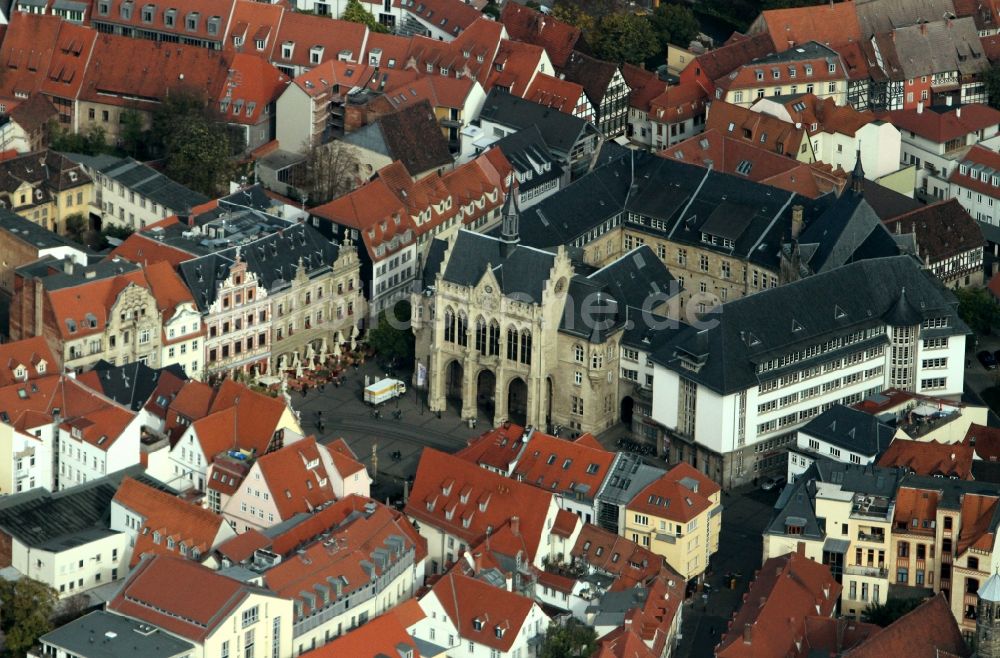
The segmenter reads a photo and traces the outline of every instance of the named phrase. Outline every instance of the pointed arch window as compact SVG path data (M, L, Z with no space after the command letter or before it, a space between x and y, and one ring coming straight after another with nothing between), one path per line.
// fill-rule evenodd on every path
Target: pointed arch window
M525 330L520 333L520 361L522 364L531 365L531 360L532 338L530 331Z
M445 310L444 319L444 338L445 342L456 343L456 318L454 313L451 308Z
M519 339L517 330L513 327L509 327L507 330L506 345L506 356L508 360L514 361L518 361L518 341Z
M468 324L468 319L464 312L460 312L458 319L457 336L457 342L460 347L468 347L468 333L469 329Z
M485 355L487 354L487 326L485 320L480 317L477 321L476 331L475 348L480 354Z
M500 350L500 328L499 324L495 319L490 323L489 330L489 337L488 354L491 356L499 356Z

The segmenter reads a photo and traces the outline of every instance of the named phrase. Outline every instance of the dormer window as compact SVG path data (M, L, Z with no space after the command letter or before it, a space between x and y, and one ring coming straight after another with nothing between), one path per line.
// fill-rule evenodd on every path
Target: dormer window
M287 60L292 58L294 50L294 42L288 42L282 43L281 57Z
M185 22L185 26L187 30L192 32L197 31L200 18L198 12L191 12L187 14Z
M427 63L426 68L427 73L433 73L434 67L435 66L431 63Z
M476 631L481 631L483 628L483 620L477 617L473 619L473 629Z
M177 9L167 9L164 15L164 22L166 27L171 27L171 28L176 26L176 21Z
M218 16L213 16L208 19L207 24L207 30L208 34L213 35L218 35L221 22L221 18Z
M494 630L495 632L495 637L497 638L501 638L503 637L505 632L505 628L504 628L499 625L497 625Z
M142 22L148 24L153 22L155 14L155 7L148 4L142 7L141 18Z
M110 11L110 0L101 0L98 4L98 14L104 16L109 15Z
M440 70L440 74L446 77L449 73L449 69L446 67L441 67Z
M813 67L810 65L805 65L804 70L805 68L805 74L810 77L813 73Z
M315 46L310 49L310 64L318 64L322 62L322 58L324 49L322 46Z
M258 51L263 51L266 45L266 40L262 39L259 39L255 40L255 46Z
M132 10L133 6L130 1L125 1L120 6L120 17L124 20L131 20L132 14Z

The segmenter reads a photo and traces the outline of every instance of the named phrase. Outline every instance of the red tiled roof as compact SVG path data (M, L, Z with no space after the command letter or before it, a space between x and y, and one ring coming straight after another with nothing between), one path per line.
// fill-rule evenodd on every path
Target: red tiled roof
M545 434L535 430L513 469L512 476L528 484L558 493L569 492L572 496L578 493L587 498L593 498L604 480L615 457L615 453Z
M253 125L271 119L266 110L268 105L275 102L290 82L289 78L260 56L243 53L233 53L229 59L226 83L219 88L215 99L219 104L219 110L225 105L225 110L221 115L226 122Z
M984 168L996 171L1000 170L1000 154L983 146L977 144L967 151L960 163L966 165L966 174L961 173L961 166L954 167L948 181L960 187L995 198L1000 198L1000 187L993 185L992 174L988 176L986 181L981 180L977 170L971 168L976 165L982 165L980 170Z
M53 423L53 411L59 409L61 419L73 419L84 416L111 403L108 399L73 379L56 374L37 378L28 383L16 383L0 388L0 418L4 423L22 431Z
M404 624L393 609L332 640L320 648L300 654L304 658L375 658L402 655L399 650L405 646L409 651L410 658L422 658L419 650Z
M288 519L298 513L312 512L321 505L336 500L331 482L320 453L327 451L324 446L317 444L314 436L309 436L259 458L255 465L266 483L273 501L282 520Z
M454 454L457 457L479 465L496 469L506 473L512 468L524 445L522 439L524 430L522 426L511 423L509 426L502 426L485 432L475 439L469 439L467 447Z
M791 655L800 655L795 648L795 642L803 637L804 623L807 616L832 616L842 588L833 578L827 566L813 561L795 552L766 560L751 585L742 605L735 615L715 654L718 658L770 658Z
M435 75L426 75L412 81L397 85L386 90L384 98L394 110L426 100L430 102L435 108L462 109L469 95L477 83L472 78L458 78Z
M956 546L956 557L961 557L970 547L988 551L992 550L994 542L993 533L990 528L991 522L1000 501L996 496L973 494L965 494L962 499L961 516L961 528Z
M65 21L56 16L17 11L10 15L9 28L5 33L0 52L5 68L0 84L0 98L11 101L39 92L54 97L72 100L78 97L86 66L91 57L97 32Z
M204 453L208 458L228 449L236 447L247 450L255 451L260 456L266 452L286 408L283 400L259 393L239 383L226 378L214 395L208 415L194 421L193 426Z
M458 631L461 638L504 652L511 649L535 603L532 599L496 587L471 577L457 574L452 570L435 584L431 590ZM479 630L475 629L475 619L483 621ZM497 637L497 628L502 629L501 637Z
M974 448L976 455L982 460L995 462L1000 460L1000 428L995 428L972 423L970 426L962 442ZM991 281L991 287L993 282L997 279L996 274Z
M36 379L40 376L60 373L60 365L43 336L37 336L0 344L0 388L19 382ZM24 376L20 378L16 377L15 372L19 367L24 367Z
M194 304L194 299L189 289L171 264L164 261L158 261L144 267L143 271L158 308L164 321L172 319L177 307L185 303Z
M992 63L1000 60L1000 34L995 34L990 36L980 37L980 41L982 45L984 53L990 62Z
M235 536L221 543L216 549L218 553L234 564L239 564L253 557L256 550L269 547L272 540L256 529L251 528L246 531Z
M555 109L568 114L573 114L581 98L584 94L582 86L577 83L545 74L538 74L524 93L523 98L530 101ZM516 1L508 5L517 5Z
M623 537L592 524L585 523L571 552L573 560L581 560L599 570L610 574L615 577L614 590L628 589L639 583L644 583L661 571L663 558Z
M720 486L685 462L680 462L664 475L640 491L626 507L630 510L680 522L687 522L704 512L713 504L709 498L720 491Z
M437 29L449 33L453 36L458 36L460 32L468 28L477 21L486 20L481 12L461 0L422 0L417 4L408 6L407 11L423 19L428 23L434 25Z
M512 39L541 46L545 49L553 65L558 69L564 68L570 56L582 41L582 30L517 2L509 2L504 4L500 19Z
M798 155L800 146L807 137L805 128L782 120L776 117L758 112L733 104L722 102L714 102L707 118L705 130L714 130L731 139L740 140L793 159Z
M253 52L260 60L270 60L276 51L281 52L278 37L279 28L286 15L292 13L285 5L278 3L263 3L250 0L235 0L228 34L224 46L226 50L237 50L234 37L242 37L243 46L239 49L245 52ZM258 50L256 42L259 38L264 41L264 50Z
M47 292L50 307L55 318L60 335L63 340L74 339L90 335L103 333L106 327L110 310L120 293L132 284L146 289L147 283L141 269L111 277L84 281L78 285ZM71 320L74 324L72 329L67 320Z
M652 100L667 91L668 84L659 78L655 71L651 71L625 62L621 68L622 75L630 89L630 106L644 112L649 112Z
M346 50L351 53L350 60L359 61L367 35L367 29L364 25L341 20L332 20L328 17L289 11L285 11L274 42L281 45L290 42L293 46L290 58L285 58L282 47L276 47L270 61L277 65L294 66L305 68L311 68L316 65L310 60L310 50L317 45L323 48L321 61L339 58L339 53Z
M515 96L524 97L534 77L543 67L546 56L543 48L535 45L503 39L494 59L494 66L491 70L484 87L490 89L495 86L503 87Z
M131 15L127 18L122 14L121 7L128 0L110 0L108 13L102 13L93 8L91 12L91 20L131 27L136 30L151 29L164 32L173 33L178 37L189 37L222 43L227 35L227 31L236 3L232 0L175 0L168 6L177 10L174 26L169 25L166 18L167 6L159 6L152 0L155 9L152 23L147 24L143 19L143 14L138 5L131 5ZM187 30L186 18L190 12L196 12L198 16L197 30ZM220 20L215 34L209 32L209 17L216 17Z
M108 255L112 257L118 257L140 265L159 262L165 262L174 267L195 257L193 254L158 241L141 232L133 232Z
M648 646L630 624L626 626L620 626L601 638L597 650L589 658L660 658L660 654L654 653L652 649Z
M851 658L884 658L889 655L910 658L925 658L964 657L970 654L944 593L937 594L883 629L876 630L871 636L848 653Z
M335 59L328 59L304 73L293 79L292 83L312 97L319 97L330 92L344 94L353 87L361 85L370 78L375 69L362 63L343 61Z
M110 450L127 427L135 418L136 414L108 401L107 403L82 415L65 421L60 425L61 429L71 432L72 438L82 440L104 451Z
M742 65L754 59L773 53L774 49L772 41L768 34L764 33L747 37L735 35L721 47L709 51L697 57L686 67L685 72L689 69L696 71L700 70L700 74L710 81L714 81L728 74Z
M459 458L426 447L422 454L406 511L409 516L463 539L470 546L476 543L491 529L495 532L510 524L513 517L518 519L516 536L523 537L528 549L529 558L533 560L545 529L544 522L552 501L551 493L498 475Z
M182 543L186 551L197 549L200 557L207 556L225 522L222 517L211 511L141 483L131 478L124 478L113 500L142 518L143 524L136 541L132 557L132 565L136 564L145 553L180 555L182 557L195 558L191 552L186 555L180 553ZM168 545L168 539L172 540L173 548ZM160 538L157 542L154 534Z
M579 521L579 517L568 510L564 509L559 509L557 513L550 532L555 535L565 538L571 537Z
M922 112L918 109L906 110L897 110L877 115L888 120L901 131L909 131L933 142L941 144L996 125L1000 124L1000 112L983 104L969 104L961 107L941 108L925 108Z
M973 219L957 199L953 198L928 205L884 221L885 226L891 233L915 235L918 251L918 256L932 264L940 263L967 251L983 247L986 242L978 222Z
M170 633L200 644L221 624L228 621L229 617L251 591L250 587L191 561L165 555L158 555L145 559L130 575L115 598L106 605L113 612L135 618L164 629Z
M367 588L371 581L389 570L407 551L414 550L416 562L426 556L426 541L421 539L414 540L415 530L404 530L403 526L411 524L406 519L385 506L365 498L352 496L324 510L336 510L324 517L338 520L324 528L332 533L323 541L316 541L310 536L312 543L264 573L265 586L280 596L299 601L303 604L302 615L307 617L321 607L319 587L334 589L330 582L341 581L344 594ZM373 552L379 549L390 551L389 564L382 568ZM391 540L394 535L404 541L399 547L402 552L395 555ZM317 601L303 596L303 592L314 593ZM374 509L370 511L363 509L368 503L374 503ZM335 591L330 591L331 601L337 598ZM331 541L336 541L336 549L331 551ZM280 543L275 537L275 548Z
M885 467L905 467L919 475L930 476L956 477L967 480L972 479L973 447L963 444L951 444L934 441L921 441L901 439L897 438L891 442L888 449L878 460L877 465Z
M675 123L704 113L708 97L703 87L698 82L683 82L677 85L669 87L662 93L649 100L649 119L654 122L660 122Z
M934 535L932 525L935 521L941 494L937 490L919 489L903 486L897 492L894 521L905 526L910 532Z
M782 52L796 45L812 41L835 47L846 43L855 42L862 38L861 27L852 1L838 3L820 4L803 7L767 10L762 12L756 24L763 23L762 27L770 36L776 51Z

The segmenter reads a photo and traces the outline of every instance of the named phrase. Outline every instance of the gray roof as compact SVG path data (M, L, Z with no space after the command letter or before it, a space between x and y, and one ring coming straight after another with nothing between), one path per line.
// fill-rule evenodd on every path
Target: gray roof
M947 14L956 15L953 0L869 0L856 3L855 8L861 28L863 40L868 40L873 34L887 32L895 28L917 24L921 22L939 20Z
M180 274L191 291L200 310L204 313L215 300L219 285L228 275L229 270L238 255L258 277L260 285L273 292L286 286L296 275L300 261L309 277L313 277L329 269L336 260L340 249L307 223L298 223L278 233L273 233L250 243L184 262L180 266Z
M895 431L893 427L880 422L873 415L842 405L835 405L814 418L798 431L801 433L858 454L873 457L879 454L888 447Z
M653 355L654 360L715 391L726 394L757 386L765 377L758 374L756 365L839 336L892 323L899 318L901 308L913 316L901 324L911 324L911 320L945 317L948 325L941 335L963 335L970 332L957 313L957 299L910 255L861 261L723 304L713 318L714 324L706 329L681 331L676 339ZM863 349L869 344L883 344L888 339L882 334L842 349L851 350ZM829 360L833 354L827 353L801 360L791 366L797 370L807 366L810 360ZM770 370L765 378L780 376L784 370Z
M584 119L512 95L498 87L494 87L487 96L480 114L480 119L499 124L515 130L520 130L536 126L550 149L565 158L585 133L590 125L592 130L597 130Z
M65 261L50 256L45 257L16 269L17 273L27 278L39 277L45 290L52 291L76 286L93 280L112 277L140 269L138 265L120 258L105 259L83 267L74 265L72 273L66 273L65 268Z
M162 206L173 213L178 213L210 201L208 197L177 182L160 172L129 157L123 158L110 158L106 156L93 157L74 155L68 157L96 171L121 184L126 188Z
M814 41L804 42L805 43L796 44L794 48L789 48L781 52L769 54L752 60L746 66L762 65L828 58L835 59L840 57L834 50L827 46Z
M626 505L644 488L665 474L666 470L646 463L636 454L624 452L617 452L608 474L597 493L596 498L602 502L618 505Z
M87 248L67 238L50 231L35 223L14 213L6 208L0 208L0 228L12 236L40 250L61 247L71 247L83 253L90 252Z
M107 397L136 412L144 407L158 386L160 377L165 372L170 372L183 381L187 379L184 369L176 363L156 370L138 361L115 366L103 359L93 366L101 392Z
M865 197L846 189L843 194L817 218L806 225L798 239L803 264L810 273L824 272L854 261L885 256L893 256L900 253L895 241Z
M74 620L42 636L40 640L43 644L57 647L71 654L88 658L173 658L193 653L194 645L154 627L131 618L103 611L96 611Z
M537 125L532 126L512 133L493 143L491 148L499 148L518 174L523 176L530 172L532 177L518 182L520 194L561 177L564 171L558 160L551 154ZM549 171L539 171L547 165Z
M136 466L69 489L53 493L40 488L7 497L0 501L0 528L19 541L32 548L55 552L72 548L115 533L109 529L110 517L110 504L123 477L129 475L158 488L164 488L162 484L143 475L143 467Z
M553 195L522 211L520 236L522 243L544 248L575 244L594 230L600 230L609 222L628 222L630 228L674 242L716 250L728 256L745 259L774 271L779 269L782 240L790 233L792 205L802 205L806 219L821 217L836 199L831 193L814 200L740 177L642 152L629 151L618 158L612 159ZM702 233L711 233L734 241L732 247L702 243Z
M905 76L909 78L956 71L961 75L970 75L989 69L990 63L984 52L973 17L968 16L947 21L942 20L899 28L894 31L894 39L891 41ZM940 19L940 15L933 18Z

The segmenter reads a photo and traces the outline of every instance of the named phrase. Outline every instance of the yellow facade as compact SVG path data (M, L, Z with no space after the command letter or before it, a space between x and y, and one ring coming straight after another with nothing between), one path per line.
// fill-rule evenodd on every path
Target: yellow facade
M718 550L721 525L721 493L717 491L707 498L711 504L699 514L686 521L626 509L623 536L663 557L670 567L687 580L700 577L706 570L710 557Z
M9 195L10 207L13 212L38 225L59 234L66 234L66 218L74 214L79 214L87 218L93 191L93 184L88 178L78 186L58 192L51 192L51 196L43 194L42 201L39 197L39 191L27 182L23 182L16 190Z

